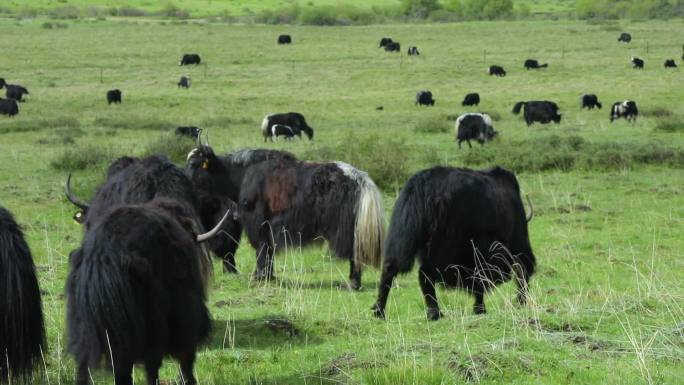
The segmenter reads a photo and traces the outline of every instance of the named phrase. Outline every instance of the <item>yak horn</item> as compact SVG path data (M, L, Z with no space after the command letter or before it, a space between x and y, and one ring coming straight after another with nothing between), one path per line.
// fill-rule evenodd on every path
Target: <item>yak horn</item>
M65 187L64 191L67 198L70 202L82 210L87 210L89 206L85 203L75 196L71 190L70 185L71 173L69 173Z
M232 210L228 209L222 218L216 226L208 232L204 234L201 234L197 236L197 242L200 243L208 240L212 238L219 233L220 230L223 225L228 218Z
M207 129L205 137L205 146L209 147L210 146L209 141L209 134Z
M202 130L200 127L199 132L197 138L197 147L199 148L201 145L201 140Z
M529 195L526 195L526 199L528 203L530 210L529 214L527 216L527 222L530 222L532 219L534 215L534 212L532 203L529 197Z

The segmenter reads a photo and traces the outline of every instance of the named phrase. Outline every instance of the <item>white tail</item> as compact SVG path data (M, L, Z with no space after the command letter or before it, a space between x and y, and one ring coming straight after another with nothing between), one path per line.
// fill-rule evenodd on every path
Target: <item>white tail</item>
M358 189L358 195L356 207L356 219L354 233L354 260L355 264L369 264L376 267L380 266L382 254L382 249L385 237L385 229L384 212L381 195L377 187L367 173L359 170L344 162L335 162L340 169L349 177L357 183Z

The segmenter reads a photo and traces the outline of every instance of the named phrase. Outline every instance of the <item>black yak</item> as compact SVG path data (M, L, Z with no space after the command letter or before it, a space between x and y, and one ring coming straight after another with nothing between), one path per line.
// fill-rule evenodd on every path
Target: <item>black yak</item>
M302 162L287 152L268 150L244 150L218 158L209 146L199 146L188 155L187 170L198 190L208 195L224 197L237 202L240 219L249 240L256 251L257 265L253 277L258 280L268 280L273 278L273 259L276 252L290 246L305 245L320 237L327 240L330 248L336 256L350 261L350 288L360 289L362 265L379 263L384 231L384 225L381 194L366 173L341 162L319 164Z
M538 61L534 59L528 59L524 61L524 66L527 70L534 69L547 68L549 63L545 63L540 65Z
M636 57L632 57L631 60L631 62L633 66L633 68L638 69L643 69L644 67L644 60L641 59Z
M420 54L416 46L410 46L408 49L407 54L410 56L419 56Z
M478 93L470 93L465 96L463 101L462 102L462 106L478 106L480 102L480 97Z
M6 83L5 78L0 78L0 89L5 87L6 91L6 98L13 99L19 102L23 102L24 100L23 95L29 95L29 91L24 87L20 85L10 84Z
M497 76L502 77L506 76L506 72L503 67L497 65L493 65L488 68L488 74L491 76Z
M201 204L206 203L212 208L225 209L229 203L224 201L217 203L196 191L193 184L183 171L163 156L152 156L141 159L128 157L120 158L110 165L105 179L88 204L76 197L71 191L68 177L65 189L66 198L80 209L74 217L87 230L106 212L113 206L124 204L141 204L160 197L172 199L183 203L199 216L205 228L213 226L217 219L216 214L203 208ZM231 219L226 221L224 230L209 243L210 248L223 260L224 272L236 272L234 254L239 245L239 236L242 230L238 222ZM210 270L212 265L206 265L205 269Z
M401 47L399 42L395 42L393 41L384 45L384 50L388 52L398 52L398 54L401 50Z
M612 105L610 119L611 123L615 120L622 118L626 119L629 122L635 123L639 114L637 106L635 101L630 100L626 100L621 102L616 102Z
M177 84L178 88L189 88L191 85L191 79L190 75L184 75L182 76L181 76L178 83Z
M627 43L631 42L632 38L631 34L622 32L624 33L621 33L618 39L617 40L618 42L622 42Z
M509 280L514 272L517 276L518 288L518 303L526 302L528 282L535 270L535 257L530 246L528 232L528 222L532 217L526 217L520 194L518 182L514 174L502 168L498 167L483 171L445 167L435 167L419 172L408 180L396 201L385 246L378 298L373 308L375 316L384 318L387 299L394 279L397 274L411 271L417 256L420 262L419 283L426 303L428 319L435 320L441 317L435 291L435 284L442 283L449 287L458 287L475 295L474 313L485 313L484 294L497 285Z
M134 364L143 362L149 385L158 385L158 371L165 356L170 355L179 361L184 384L196 384L193 370L197 346L207 338L210 328L210 318L205 302L207 277L201 267L206 256L199 244L219 231L220 223L208 234L198 234L199 224L188 206L174 200L160 198L141 204L115 206L101 216L97 222L86 231L81 246L70 254L70 269L66 283L68 340L67 349L74 357L77 365L76 385L88 385L90 378L89 371L105 359L113 364L114 382L118 385L132 385L132 372Z
M431 91L425 90L421 91L418 91L415 97L415 103L416 105L425 106L434 106L435 102L435 98L434 100Z
M7 116L12 117L18 114L19 112L17 101L13 99L4 99L0 98L0 114L5 115L9 115Z
M118 89L115 89L107 91L106 96L108 104L110 105L113 103L117 104L121 104L122 100L122 92Z
M32 384L31 378L35 369L42 366L43 356L46 352L44 322L41 303L41 297L32 256L21 229L9 211L0 206L0 383L7 381L11 384L21 383Z
M481 113L466 113L458 117L455 124L456 136L459 149L461 148L461 142L466 141L470 149L472 146L469 140L475 140L482 145L487 141L492 140L497 134L493 127L492 119L489 115Z
M198 65L201 63L201 59L199 55L197 54L184 54L181 59L179 63L179 66L189 65L194 64L194 65Z
M194 139L199 140L202 130L203 129L195 126L180 126L175 129L175 135L180 136L187 136Z
M385 47L388 44L393 42L392 38L390 37L382 37L379 44L379 48Z
M527 102L519 102L515 104L512 112L517 115L524 106L524 117L527 125L529 126L535 122L546 124L551 122L560 123L561 119L561 114L558 113L559 108L556 103L549 101L529 101Z
M301 132L303 131L311 141L313 139L314 133L313 128L308 125L305 118L301 113L293 112L289 112L287 113L283 113L269 114L263 118L261 128L262 134L265 142L269 139L273 140L273 132L272 127L276 124L284 125L290 127L295 135L301 138Z
M290 44L292 43L292 39L290 35L279 35L277 41L277 43L281 45L284 44Z
M595 107L601 110L602 106L602 105L595 94L586 94L582 96L580 100L581 104L581 108L594 109Z
M677 68L677 65L674 59L666 59L664 63L664 68Z

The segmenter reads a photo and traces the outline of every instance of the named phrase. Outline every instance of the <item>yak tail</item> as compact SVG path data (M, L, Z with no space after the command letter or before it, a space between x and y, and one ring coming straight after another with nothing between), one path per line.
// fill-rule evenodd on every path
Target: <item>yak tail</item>
M345 175L357 183L357 195L354 232L354 264L358 263L371 265L379 268L382 256L382 249L385 237L385 227L384 212L381 195L377 187L368 174L355 168L350 165L343 162L336 162L337 166L343 171Z
M386 240L383 264L383 270L392 271L398 273L406 273L412 269L417 255L420 249L425 243L420 239L425 232L423 226L429 214L424 212L425 208L425 202L421 200L421 196L414 194L422 187L416 185L420 182L413 177L405 185L395 204L390 223L388 235ZM414 193L407 193L412 190Z
M125 260L129 264L136 257L114 256L100 256L83 258L80 254L82 250L76 250L70 257L74 266L68 277L67 286L67 298L68 349L73 355L78 365L86 364L90 367L97 367L103 356L110 357L111 361L117 361L119 353L124 357L132 355L136 344L143 343L144 330L145 326L142 309L137 305L136 300L140 295L135 293L129 274L136 274L129 268L122 266ZM151 281L152 277L140 279L141 282Z
M23 236L21 229L8 211L0 207L0 383L7 381L11 384L33 383L31 377L35 367L42 361L42 352L45 348L45 335L40 293L33 260L30 250Z
M527 102L521 102L523 101L516 103L513 108L512 113L517 115L518 114L519 114L523 106L526 105Z

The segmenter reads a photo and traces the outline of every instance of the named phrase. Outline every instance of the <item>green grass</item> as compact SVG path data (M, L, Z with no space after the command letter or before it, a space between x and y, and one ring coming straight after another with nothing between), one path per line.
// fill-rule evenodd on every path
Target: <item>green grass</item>
M32 100L20 105L21 113L15 118L0 117L0 203L12 211L23 226L37 262L47 324L46 377L35 384L73 384L74 362L65 352L64 284L70 251L79 245L83 230L71 220L74 208L62 197L67 165L74 164L73 190L87 198L102 179L108 157L169 150L176 158L187 143L173 144L171 134L177 125L199 125L208 129L212 145L221 153L244 147L282 148L311 160L349 160L383 182L385 206L388 216L404 176L434 164L487 167L498 163L518 169L521 188L533 201L536 214L529 231L540 268L531 283L531 302L523 309L514 304L514 284L503 285L486 297L489 315L472 316L472 298L462 292L437 291L446 318L428 323L415 272L400 278L390 297L387 322L374 319L369 308L374 301L378 271L367 270L359 294L337 289L347 276L348 264L330 259L326 247L292 248L277 257L277 283L250 284L255 252L245 243L237 253L239 275L223 275L217 262L208 304L215 324L212 338L199 354L196 371L201 384L449 384L471 382L487 384L679 384L684 376L684 237L684 168L667 156L648 157L658 150L682 154L684 139L681 129L657 129L663 120L684 116L682 72L662 70L663 59L681 55L682 21L617 24L635 36L631 45L617 45L615 27L577 22L512 22L317 28L313 27L204 24L164 25L157 21L67 21L68 28L45 30L39 20L0 20L3 39L3 78L28 87ZM263 115L280 111L300 111L316 130L315 141L263 143L259 128ZM484 111L494 115L499 138L483 147L456 149L452 120L464 111ZM549 99L559 103L564 117L560 125L526 127L522 119L509 113L516 100ZM579 96L586 92L596 93L605 106L630 97L647 113L633 125L623 121L608 123L609 110L580 111ZM422 49L420 58L388 54L376 48L384 34ZM450 129L445 133L416 133L417 123L444 118ZM208 66L177 67L183 52L199 52ZM430 108L413 106L416 91L430 89L438 103ZM538 168L550 157L573 156L573 167ZM530 56L551 64L547 71L524 71L521 63ZM113 87L123 90L123 104L107 106L104 93ZM459 103L468 92L480 92L480 108L462 108ZM502 64L510 74L503 79L484 75L489 64ZM285 29L293 35L296 44L278 48L274 38ZM177 364L167 359L161 375L169 384L176 376ZM628 57L635 55L647 60L644 71L631 70ZM186 91L174 84L184 73L191 73L194 85ZM273 327L270 319L288 319L298 331ZM95 374L95 384L113 384L107 370ZM78 152L97 153L94 160ZM143 382L142 369L135 376Z

